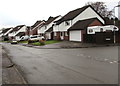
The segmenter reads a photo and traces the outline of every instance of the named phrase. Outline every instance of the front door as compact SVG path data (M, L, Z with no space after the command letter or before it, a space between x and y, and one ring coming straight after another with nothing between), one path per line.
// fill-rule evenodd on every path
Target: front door
M54 37L54 33L52 32L51 32L51 39L52 41Z
M64 38L64 32L60 32L60 37L62 41Z

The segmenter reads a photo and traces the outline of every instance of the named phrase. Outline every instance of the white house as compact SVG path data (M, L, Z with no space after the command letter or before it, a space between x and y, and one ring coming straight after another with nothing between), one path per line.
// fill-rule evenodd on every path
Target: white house
M53 25L54 25L54 21L56 21L60 19L61 17L62 16L58 16L54 17L49 17L47 21L42 25L44 26L41 26L38 30L38 34L42 36L45 36L47 40L48 39L51 39L51 32L52 34L51 30L49 33L49 29L50 31Z
M118 7L118 18L120 21L120 7ZM120 1L119 0L118 5L120 5Z
M0 38L4 40L7 39L8 39L8 35L10 32L10 30L11 32L13 28L12 27L10 28L5 28L1 29L0 34Z
M84 20L94 18L98 18L98 19L103 25L105 23L103 18L89 5L87 6L85 6L81 8L71 11L61 18L60 20L56 21L56 25L53 26L54 35L54 39L59 40L69 40L69 35L67 31L68 31L68 29L78 21L80 20ZM72 32L71 33L72 35Z
M39 28L41 28L45 22L43 19L43 21L39 20L40 21L36 21L36 23L30 27L29 35L31 36L34 35L38 35Z
M10 31L8 35L10 39L11 39L15 38L16 40L20 38L19 34L18 36L15 36L21 32L24 32L25 33L27 28L27 26L23 25L19 25L17 26ZM24 35L25 35L26 34L24 34Z
M16 32L15 37L16 40L20 40L22 36L24 36L28 38L28 35L25 35L26 29L27 31L27 26L25 25L23 26Z
M12 27L10 28L5 28L1 30L2 37L3 36L7 36L9 33L13 28Z

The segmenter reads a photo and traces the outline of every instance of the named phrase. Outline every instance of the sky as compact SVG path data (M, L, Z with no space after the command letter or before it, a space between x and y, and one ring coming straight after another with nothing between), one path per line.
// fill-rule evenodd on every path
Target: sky
M25 25L30 26L34 24L37 20L47 20L49 16L53 16L54 17L60 15L64 16L67 13L72 10L83 7L86 3L91 1L93 2L100 1L105 2L105 3L110 11L111 10L115 7L113 6L117 6L119 1L120 1L120 0L0 0L0 28L14 27L18 25ZM117 10L117 7L115 12L117 17L118 13L118 9Z

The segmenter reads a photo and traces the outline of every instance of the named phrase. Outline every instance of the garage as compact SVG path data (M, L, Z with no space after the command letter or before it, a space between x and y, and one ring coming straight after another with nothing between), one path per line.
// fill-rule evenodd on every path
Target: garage
M81 31L79 30L75 31L70 31L69 34L70 34L69 39L71 41L77 41L81 42Z

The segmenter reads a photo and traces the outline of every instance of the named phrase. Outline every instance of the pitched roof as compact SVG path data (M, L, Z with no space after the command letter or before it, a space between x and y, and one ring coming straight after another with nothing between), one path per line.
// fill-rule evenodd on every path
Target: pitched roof
M21 36L25 35L25 32L20 32L15 36Z
M89 7L92 9L104 20L104 19L94 8L90 5L88 5L81 8L78 8L78 9L68 12L67 14L57 21L55 21L57 25L61 24L62 22L74 19L76 17L86 9Z
M71 20L73 19L81 13L87 8L91 6L89 5L87 6L85 6L81 8L79 8L75 10L68 12L67 14L57 21L56 20L56 24L59 24L64 21Z
M74 24L74 25L69 28L69 30L82 30L87 28L90 24L96 20L100 21L96 18L90 18L92 19L80 20Z
M2 33L6 33L7 31L11 29L12 28L5 28L7 29L3 29L2 32Z
M48 25L49 24L57 18L60 16L52 17L50 16L46 22L45 21L45 25Z
M20 30L23 26L26 26L24 25L20 25L16 26L15 28L12 28L14 29L9 32L12 33L12 32Z
M53 27L51 27L45 32L52 32L53 31Z
M31 30L32 29L38 25L43 21L40 20L38 21L36 21L34 25L31 26Z

